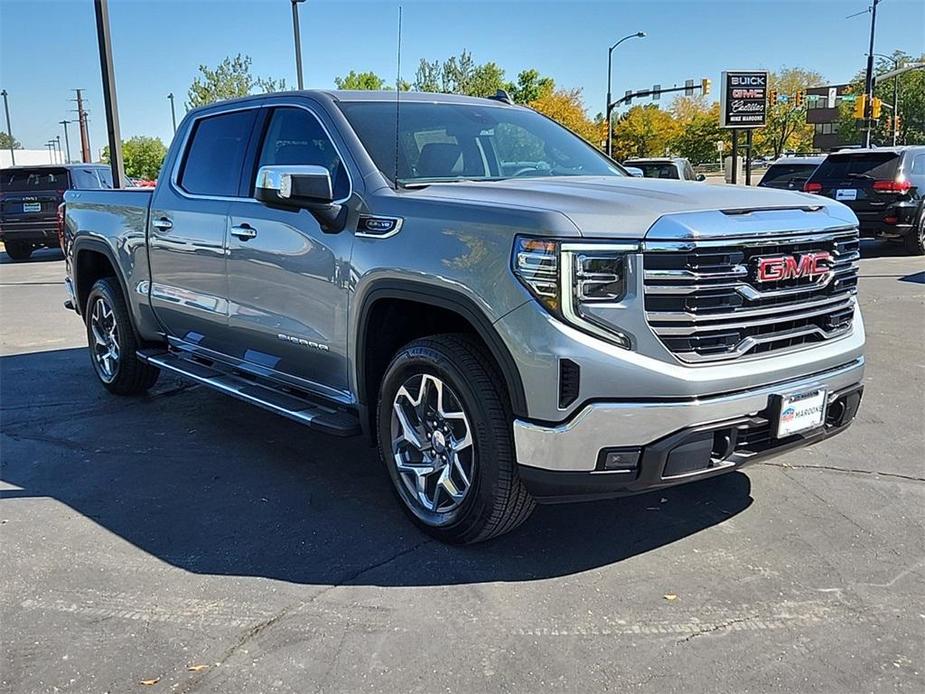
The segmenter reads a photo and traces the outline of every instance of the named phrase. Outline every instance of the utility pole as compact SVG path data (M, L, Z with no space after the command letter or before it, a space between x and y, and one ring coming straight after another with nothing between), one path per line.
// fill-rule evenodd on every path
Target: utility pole
M60 158L64 163L69 163L64 160L64 153L61 147L61 139L60 135L56 135L55 140L58 152L59 152Z
M299 21L298 4L306 0L291 0L294 41L296 69L297 73L297 85L299 90L304 90L303 78L300 33Z
M81 141L81 160L84 164L92 162L87 117L87 113L83 106L82 89L75 89L80 137Z
M54 145L53 142L50 141L45 143L45 146L48 151L49 155L49 160L51 164L57 163L55 161Z
M877 6L883 0L872 0L870 33L868 57L865 82L865 93L867 96L864 115L865 125L865 135L864 146L869 148L871 144L872 124L872 107L874 80L873 72L874 62L874 49L876 18Z
M72 122L65 119L59 122L59 124L63 125L64 130L64 134L66 153L66 163L71 163L71 155L69 145L68 124Z
M8 93L4 88L0 93L3 99L6 119L6 126L9 139L9 146L11 158L11 165L15 165L14 143L11 130L8 102Z
M167 95L167 98L170 102L172 120L173 132L175 136L177 128L175 110L174 95L172 92Z
M108 9L108 0L94 0L104 102L106 113L109 145L110 163L112 171L113 187L117 189L123 186L124 174L115 80L111 46L111 36Z

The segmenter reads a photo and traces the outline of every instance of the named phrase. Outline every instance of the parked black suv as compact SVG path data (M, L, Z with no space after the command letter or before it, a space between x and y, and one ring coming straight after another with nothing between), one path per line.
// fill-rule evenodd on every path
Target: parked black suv
M804 192L826 195L849 206L858 217L862 236L902 240L908 252L914 255L925 255L925 146L907 146L902 147L850 150L830 154L805 183Z
M30 257L34 249L44 247L54 247L58 246L57 225L58 206L63 202L65 191L71 189L112 189L111 169L105 165L87 164L19 166L0 170L0 237L10 258L14 260L24 260Z

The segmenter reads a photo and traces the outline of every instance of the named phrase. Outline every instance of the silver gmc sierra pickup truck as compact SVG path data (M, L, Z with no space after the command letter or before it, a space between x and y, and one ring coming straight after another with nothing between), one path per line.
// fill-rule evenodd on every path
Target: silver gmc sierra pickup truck
M64 241L68 259L68 303L86 322L92 365L103 386L119 395L143 393L166 370L335 436L367 435L376 445L402 506L419 526L445 542L472 543L509 531L526 519L536 503L621 496L722 474L758 459L817 442L846 428L857 413L862 391L864 330L856 299L859 246L856 216L842 203L802 193L635 178L574 134L534 111L497 99L386 92L303 91L250 97L192 110L180 125L155 190L71 191L65 195Z

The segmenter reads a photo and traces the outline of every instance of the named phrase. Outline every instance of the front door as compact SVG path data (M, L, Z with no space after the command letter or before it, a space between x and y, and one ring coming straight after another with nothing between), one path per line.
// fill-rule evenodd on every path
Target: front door
M250 109L212 115L196 120L190 127L190 135L175 174L165 170L152 202L149 225L149 253L152 279L150 293L152 307L169 334L186 342L220 352L229 348L226 260L228 213L230 201L236 198L249 140L258 110Z
M235 356L247 362L253 369L287 377L311 390L339 400L348 398L348 373L346 356L348 273L352 233L324 234L310 211L272 208L249 198L229 204L228 271L229 328L236 334ZM331 171L335 199L344 201L351 195L349 175L334 144L313 111L297 106L278 106L270 112L256 167L272 165L320 165Z

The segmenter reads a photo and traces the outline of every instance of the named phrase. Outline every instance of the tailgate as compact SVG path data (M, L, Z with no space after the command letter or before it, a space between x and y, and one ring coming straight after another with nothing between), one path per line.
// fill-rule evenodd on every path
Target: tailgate
M0 216L9 221L20 220L27 221L33 218L40 219L55 216L58 204L63 200L63 194L56 191L25 194L11 193L4 193L0 202Z

